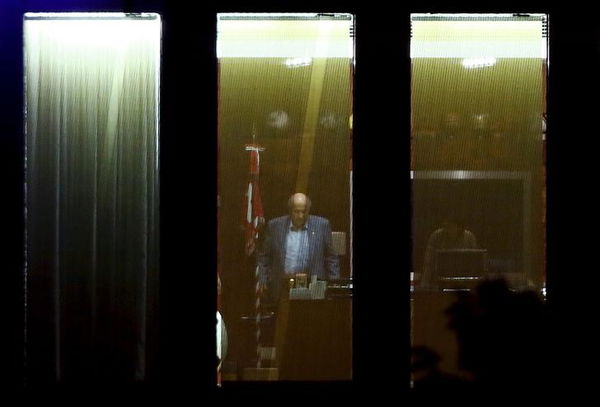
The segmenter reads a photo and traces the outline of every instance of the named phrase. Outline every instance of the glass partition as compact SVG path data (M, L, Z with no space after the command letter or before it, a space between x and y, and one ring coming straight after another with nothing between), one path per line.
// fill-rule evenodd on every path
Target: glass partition
M425 361L439 357L439 370L463 377L471 373L466 354L457 339L461 333L453 323L451 306L458 300L475 293L483 281L502 279L509 291L533 290L543 297L545 284L545 140L547 57L547 16L540 14L413 14L411 18L412 116L411 147L412 213L412 344L419 363L412 379L418 379L429 367Z
M217 48L219 69L218 112L218 223L219 327L220 377L221 381L280 380L346 380L352 377L351 333L352 273L351 154L352 150L353 16L346 14L219 14Z

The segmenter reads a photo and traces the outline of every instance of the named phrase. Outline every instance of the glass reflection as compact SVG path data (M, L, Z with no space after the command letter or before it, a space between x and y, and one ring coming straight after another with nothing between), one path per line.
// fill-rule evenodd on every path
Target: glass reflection
M287 14L219 14L218 19L219 94L219 164L218 273L222 286L218 307L228 331L228 350L219 372L222 382L242 380L344 380L351 378L351 238L350 187L353 44L351 15Z
M512 291L532 289L541 294L545 279L545 213L544 130L547 61L546 15L418 15L412 16L411 62L412 66L412 132L411 136L413 256L412 343L418 360L430 360L431 366L414 368L413 381L423 376L423 369L431 369L466 378L470 373L463 361L455 333L448 325L446 309L458 299L457 294L468 295L484 280L499 278L505 280Z

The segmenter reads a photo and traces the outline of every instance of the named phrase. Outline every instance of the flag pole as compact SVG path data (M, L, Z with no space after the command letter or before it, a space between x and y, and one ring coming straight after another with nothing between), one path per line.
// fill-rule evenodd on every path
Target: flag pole
M249 178L246 196L246 254L251 255L255 250L259 229L264 222L264 217L259 189L258 185L260 168L260 153L266 149L256 143L256 126L253 122L252 137L252 143L245 146L245 150L250 152L249 163ZM255 280L255 328L256 350L256 368L261 368L261 348L260 344L261 338L261 290L260 271L258 266L255 266L254 274Z

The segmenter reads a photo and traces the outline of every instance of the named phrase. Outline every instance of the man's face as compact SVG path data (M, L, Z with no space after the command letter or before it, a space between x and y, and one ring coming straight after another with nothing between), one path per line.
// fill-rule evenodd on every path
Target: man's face
M305 223L308 217L308 210L307 206L306 201L298 200L300 201L294 201L291 211L291 218L293 226L296 228L302 227Z

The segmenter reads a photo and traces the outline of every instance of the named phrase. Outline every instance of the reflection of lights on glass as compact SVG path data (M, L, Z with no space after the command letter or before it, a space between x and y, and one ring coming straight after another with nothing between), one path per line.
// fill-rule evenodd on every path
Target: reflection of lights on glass
M285 60L284 64L289 68L296 68L301 67L308 66L312 64L312 58L308 57L298 57L296 58L289 58Z
M542 294L544 301L546 298L546 294L547 294L545 281L544 284L541 290L541 294Z
M474 69L488 67L493 66L497 63L496 58L492 57L483 57L479 58L466 58L462 60L462 64L465 68L470 69Z
M323 127L328 129L332 129L336 127L338 123L338 120L335 114L330 112L323 115L320 119L320 123Z
M278 110L280 111L274 111L268 114L268 125L275 128L279 129L283 129L288 125L289 121L289 115L284 111Z
M476 129L482 129L487 126L486 125L488 118L489 115L486 113L481 113L477 114L473 114L472 118Z
M452 171L454 176L453 178L456 179L467 179L469 174L468 173L467 171L459 170L455 171Z
M350 130L354 129L353 128L353 115L352 113L349 117L348 124Z
M546 118L544 117L542 117L541 132L542 141L543 140L545 140L547 129Z

